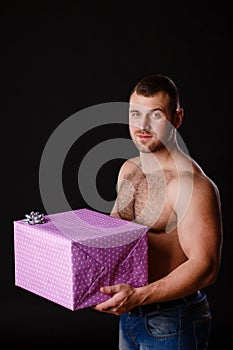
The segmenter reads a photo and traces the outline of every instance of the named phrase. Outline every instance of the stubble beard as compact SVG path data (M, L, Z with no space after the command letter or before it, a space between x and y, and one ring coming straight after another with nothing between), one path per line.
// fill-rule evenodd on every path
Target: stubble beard
M146 145L144 145L138 142L134 139L133 140L133 141L135 145L139 152L146 153L153 153L162 149L165 147L163 143L160 141L154 142L150 144Z

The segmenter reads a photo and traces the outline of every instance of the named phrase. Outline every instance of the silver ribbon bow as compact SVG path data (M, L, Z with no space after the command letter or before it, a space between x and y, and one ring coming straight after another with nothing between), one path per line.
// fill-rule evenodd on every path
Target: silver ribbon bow
M41 224L45 222L44 214L37 212L32 211L30 214L27 214L25 215L26 219L24 219L24 221L32 225L37 224Z

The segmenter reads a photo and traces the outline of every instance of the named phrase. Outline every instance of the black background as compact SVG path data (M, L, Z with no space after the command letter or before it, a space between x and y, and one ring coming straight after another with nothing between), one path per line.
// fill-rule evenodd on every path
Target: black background
M13 221L23 218L25 214L34 209L44 212L43 204L40 195L38 178L40 159L47 140L59 124L74 113L87 107L106 102L128 102L128 92L140 78L151 73L161 73L170 76L178 85L186 117L179 131L191 155L219 187L222 203L224 238L221 267L216 283L206 289L213 312L213 325L210 343L210 350L219 344L225 349L230 340L232 303L232 272L231 268L232 250L231 209L232 185L230 181L231 171L230 137L232 133L232 71L231 64L232 32L230 7L224 2L215 5L197 1L192 3L164 2L90 2L78 1L55 7L28 5L1 2L1 174L1 291L1 316L0 337L1 343L23 345L30 348L36 344L65 345L69 343L79 349L87 348L118 349L118 318L112 315L98 313L93 310L70 311L45 299L14 286L14 266ZM82 156L102 140L106 130L98 128L85 138L70 152L64 167L64 188L72 208L88 207L78 190L76 181L77 159L75 152L82 150ZM113 200L115 195L115 179L122 160L118 159L102 167L97 184L99 192L107 200ZM108 138L127 137L125 127L107 129Z

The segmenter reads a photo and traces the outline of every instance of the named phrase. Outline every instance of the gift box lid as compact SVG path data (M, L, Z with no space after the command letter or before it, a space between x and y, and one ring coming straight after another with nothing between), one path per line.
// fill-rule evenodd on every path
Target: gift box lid
M28 225L27 229L29 229L37 235L46 232L52 240L64 240L69 243L73 241L94 247L111 247L122 246L138 239L147 232L148 227L137 223L109 216L111 215L101 213L90 209L83 208L59 213L44 215L45 222L32 225L25 221L25 219L14 221L14 225Z

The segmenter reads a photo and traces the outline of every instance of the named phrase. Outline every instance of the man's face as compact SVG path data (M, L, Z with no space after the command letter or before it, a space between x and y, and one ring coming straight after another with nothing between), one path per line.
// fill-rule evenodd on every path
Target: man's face
M145 97L134 92L130 97L129 106L129 130L132 139L139 151L147 153L148 152L154 152L164 147L168 144L173 134L173 128L171 124L172 118L169 109L169 96L163 92L156 93L153 97Z

